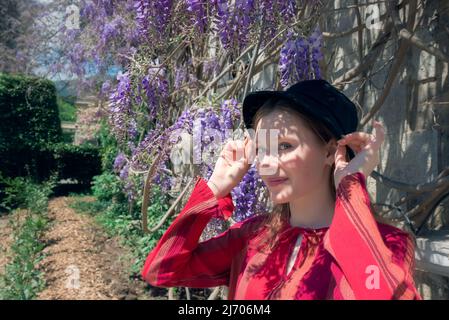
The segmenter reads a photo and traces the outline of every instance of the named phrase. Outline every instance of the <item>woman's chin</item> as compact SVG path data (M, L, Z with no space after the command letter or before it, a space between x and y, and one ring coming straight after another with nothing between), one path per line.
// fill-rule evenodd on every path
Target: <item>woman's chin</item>
M272 191L270 194L271 202L272 200L273 204L279 204L288 203L289 201L289 196L285 195L287 194L283 194L279 192L273 193Z

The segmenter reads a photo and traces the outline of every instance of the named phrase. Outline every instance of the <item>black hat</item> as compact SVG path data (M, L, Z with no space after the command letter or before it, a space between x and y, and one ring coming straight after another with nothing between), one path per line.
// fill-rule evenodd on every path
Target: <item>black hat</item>
M243 118L246 128L251 128L253 118L258 109L270 98L282 98L291 101L300 110L311 117L321 121L335 136L338 140L344 135L356 131L358 123L357 109L353 102L337 89L325 80L321 79L301 81L291 86L285 91L261 91L251 92L244 98L243 105ZM353 151L348 147L347 148L350 158L354 157Z

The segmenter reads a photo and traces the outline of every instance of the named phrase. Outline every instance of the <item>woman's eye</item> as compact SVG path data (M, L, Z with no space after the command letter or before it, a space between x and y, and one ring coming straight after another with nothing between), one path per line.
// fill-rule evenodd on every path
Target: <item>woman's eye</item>
M285 150L291 148L291 144L287 143L283 142L285 143L280 143L279 145L279 149L281 150ZM263 147L257 147L256 150L256 154L263 153L267 150Z
M279 147L281 150L285 150L291 147L292 146L288 143L281 143L279 146Z

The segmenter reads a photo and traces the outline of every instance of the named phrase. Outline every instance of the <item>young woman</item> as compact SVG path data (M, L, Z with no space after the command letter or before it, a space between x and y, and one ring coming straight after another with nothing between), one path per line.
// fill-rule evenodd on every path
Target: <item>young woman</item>
M143 278L152 285L162 287L186 286L199 288L229 285L229 299L421 299L413 280L414 258L414 242L411 236L397 228L376 221L366 186L366 179L379 162L379 150L384 139L384 130L379 122L373 121L374 133L355 132L358 122L356 108L350 100L325 80L309 80L297 83L285 91L260 91L251 93L244 99L243 112L246 127L255 130L256 135L243 141L231 141L226 144L217 161L211 178L207 182L199 175L188 202L148 256L142 271ZM254 159L257 169L268 189L274 206L270 214L259 214L234 224L226 231L208 240L198 243L202 232L212 217L228 218L233 214L234 206L230 192L240 181L250 166ZM274 129L278 130L277 152L266 152L275 149L269 145L272 141L260 134Z

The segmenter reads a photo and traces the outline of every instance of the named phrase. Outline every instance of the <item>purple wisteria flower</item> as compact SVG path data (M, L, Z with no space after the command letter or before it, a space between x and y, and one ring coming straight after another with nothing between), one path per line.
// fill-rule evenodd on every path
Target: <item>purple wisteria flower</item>
M84 73L84 65L85 51L83 46L79 43L75 43L72 48L72 49L69 54L69 58L71 62L71 69L75 74L80 75Z
M119 172L121 171L124 166L127 162L127 161L126 157L124 153L120 152L116 157L113 164L113 170L118 173Z
M155 35L157 35L161 38L166 34L167 30L167 26L171 18L173 2L172 0L160 0L156 1L150 0L136 0L134 6L136 13L136 20L138 28L144 38L149 35L151 29L155 31Z
M203 73L211 75L211 78L218 71L219 65L216 59L210 59L206 61L205 61L203 65Z
M100 92L100 96L102 97L106 97L110 95L111 86L111 82L109 80L105 80L107 81L103 82Z
M149 68L148 74L143 78L142 82L142 86L146 95L147 99L149 120L153 122L156 118L159 111L167 109L165 105L167 103L168 93L168 82L165 77L165 71L161 70L158 74L156 68Z
M219 113L213 108L203 108L197 110L195 117L193 130L199 135L201 135L201 140L193 145L194 151L201 155L206 154L205 159L214 159L215 152L222 151L215 148L218 146L213 144L215 136L209 135L209 128L222 133L220 148L222 147L229 137L227 130L234 129L239 122L241 113L236 99L230 99L222 102ZM264 210L264 205L258 201L257 196L259 188L263 187L262 181L258 175L256 168L252 166L237 187L233 189L231 194L236 205L236 209L234 213L235 220L240 221L255 214ZM205 161L201 163L200 173L207 181L212 174L214 167L214 162Z
M318 62L324 57L321 52L322 40L322 34L317 26L308 39L302 37L294 38L291 31L287 36L287 40L282 48L280 53L279 68L281 75L281 85L285 88L292 84L302 80L315 79L321 78L321 74Z
M188 78L186 67L177 67L175 70L174 88L175 90L179 89Z
M135 2L132 0L117 1L109 0L80 0L78 5L80 8L81 29L67 29L61 26L60 41L63 43L62 50L67 51L70 59L70 71L75 74L80 78L84 78L92 69L94 73L103 74L112 66L124 66L129 64L129 60L124 56L132 56L132 48L138 47L140 38L136 36L137 29L130 13L125 9ZM93 81L88 89L93 89L98 83ZM94 77L98 80L100 77ZM85 81L85 85L89 84Z
M136 17L137 27L140 34L144 37L148 36L149 21L150 13L151 15L150 1L146 0L136 0L134 5L136 12Z
M267 44L279 30L279 28L289 24L295 18L297 11L296 0L285 0L281 1L275 0L261 0L257 1L251 0L237 0L233 1L227 0L211 0L212 8L212 13L215 17L216 25L216 30L223 46L227 50L242 50L248 44L252 37L259 36L253 31L260 29L257 26L261 23L264 18L263 24L264 28L262 39L262 46Z
M189 11L192 15L191 21L193 22L193 26L197 29L196 30L202 33L206 31L207 19L206 10L205 5L206 7L206 1L208 0L185 0L187 7L187 11Z
M232 129L234 128L234 124L240 119L241 115L240 108L239 110L238 101L234 98L230 98L232 99L225 100L222 102L221 107L221 122L222 128L227 129Z
M261 0L257 1L258 5L258 12L260 12L259 16L265 15L263 38L262 39L262 46L265 46L276 35L280 28L291 23L297 12L296 4L296 0L284 0L280 1L276 0ZM275 44L273 42L273 47Z
M213 0L212 2L217 22L217 29L220 40L223 46L226 50L241 49L245 47L250 39L249 34L251 27L257 16L256 14L254 0L237 0L233 2L226 0Z
M257 200L258 189L260 186L260 178L258 174L257 170L254 165L252 165L241 181L231 192L232 198L235 199L235 210L233 216L236 221L241 221L258 213L258 198Z
M85 1L80 10L80 17L88 19L90 19L94 18L97 10L95 4L90 0L86 1Z
M109 21L105 24L104 25L101 36L101 40L103 45L105 45L112 39L119 36L121 32L121 30L122 26L126 23L122 17L118 16L111 21Z
M117 140L121 143L125 143L136 138L137 134L137 124L135 118L135 113L132 109L131 98L132 98L131 87L131 83L128 72L117 75L118 84L115 91L110 95L109 106L109 112L110 110L109 118L112 132L115 134Z
M309 42L311 47L311 64L315 77L315 79L320 79L321 77L321 73L319 65L319 61L323 59L324 57L321 50L323 41L322 38L322 34L320 30L318 24L317 26L309 38Z
M114 4L112 0L101 0L100 3L102 4L105 11L108 16L112 16L114 13Z

